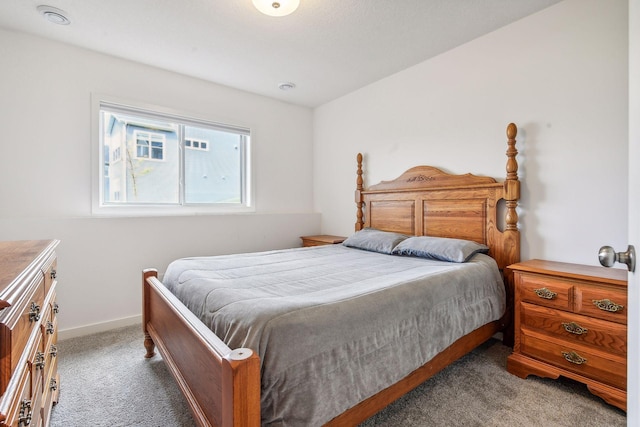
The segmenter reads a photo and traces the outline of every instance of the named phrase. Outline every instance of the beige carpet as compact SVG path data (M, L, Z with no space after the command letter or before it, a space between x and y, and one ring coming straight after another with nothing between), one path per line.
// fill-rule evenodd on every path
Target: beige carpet
M587 392L586 386L567 380L550 380L533 377L523 380L506 372L505 365L510 349L494 339L457 362L361 425L361 427L384 426L545 426L587 427L592 426L626 426L626 414ZM186 404L160 356L145 360L141 326L136 326L111 331L96 335L59 342L59 368L61 376L60 403L53 408L51 427L110 426L186 427L194 425Z

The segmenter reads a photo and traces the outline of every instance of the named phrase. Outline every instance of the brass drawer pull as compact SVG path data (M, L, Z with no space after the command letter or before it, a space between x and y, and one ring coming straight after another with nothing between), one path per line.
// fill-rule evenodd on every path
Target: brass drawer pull
M593 303L600 309L604 311L611 312L618 312L623 310L624 306L615 303L608 299L603 299L601 300L593 300Z
M572 334L578 335L582 335L588 333L588 329L582 327L576 323L575 322L565 323L563 321L562 325L566 331Z
M30 322L37 321L40 319L40 311L41 309L39 305L38 305L34 302L32 302L30 308L29 314L29 318Z
M30 425L32 418L32 404L31 400L26 399L21 402L19 416L18 420L19 422L18 426L26 426Z
M537 295L537 296L541 298L550 300L554 299L557 295L557 293L553 292L546 288L542 288L538 289L534 289L534 291Z
M587 360L579 355L575 352L574 351L568 352L562 351L562 354L567 361L571 363L579 365L584 364L588 361Z

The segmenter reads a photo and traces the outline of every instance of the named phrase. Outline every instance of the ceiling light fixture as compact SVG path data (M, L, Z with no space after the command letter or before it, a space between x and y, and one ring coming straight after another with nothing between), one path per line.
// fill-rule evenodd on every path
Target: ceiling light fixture
M64 11L53 7L44 5L37 6L37 9L41 15L50 22L60 25L69 25L71 22Z
M267 15L277 17L285 16L290 14L294 12L299 6L300 0L252 0L255 7L261 12Z

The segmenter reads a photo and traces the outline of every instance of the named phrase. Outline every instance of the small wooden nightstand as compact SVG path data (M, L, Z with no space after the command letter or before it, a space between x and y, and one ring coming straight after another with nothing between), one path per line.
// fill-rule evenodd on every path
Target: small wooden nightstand
M301 238L303 243L303 247L318 246L325 245L338 244L343 242L346 238L346 237L330 235L314 235L310 236L302 236Z
M627 274L625 270L538 260L532 260L508 266L513 273L515 297L515 335L514 350L507 360L507 371L522 378L532 375L556 379L561 375L586 384L590 391L616 407L626 410L627 328Z

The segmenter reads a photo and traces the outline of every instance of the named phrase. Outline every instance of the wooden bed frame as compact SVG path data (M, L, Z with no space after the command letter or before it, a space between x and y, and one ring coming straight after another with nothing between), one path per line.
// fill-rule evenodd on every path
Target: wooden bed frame
M520 243L516 210L519 194L515 141L517 129L513 123L507 126L508 147L507 152L506 180L498 183L494 178L471 175L451 175L433 167L421 166L410 169L393 181L384 181L365 190L362 177L362 155L358 154L356 201L357 207L356 231L366 227L409 234L461 238L486 244L501 270L520 259ZM158 279L156 269L145 269L143 273L143 326L147 359L153 356L156 345L183 393L199 426L239 427L260 425L260 360L251 349L231 349L182 304ZM458 340L427 363L400 381L339 415L327 424L331 426L357 425L463 356L502 330L508 342L513 295L509 279L505 278L508 312L502 319L483 326ZM504 223L499 220L499 212L504 212ZM501 199L505 201L504 209L499 209Z

